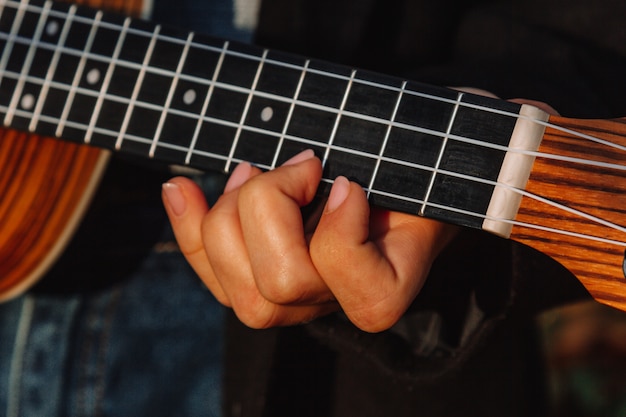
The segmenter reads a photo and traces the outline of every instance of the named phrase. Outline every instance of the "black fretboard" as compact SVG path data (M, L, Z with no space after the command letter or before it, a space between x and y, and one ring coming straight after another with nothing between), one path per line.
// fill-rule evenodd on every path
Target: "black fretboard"
M321 192L327 192L335 176L344 175L362 185L375 205L476 227L482 223L519 110L518 105L328 63L172 29L87 8L53 2L0 0L0 114L5 126L196 168L229 172L239 161L249 161L264 169L272 169L303 149L312 148L325 164Z

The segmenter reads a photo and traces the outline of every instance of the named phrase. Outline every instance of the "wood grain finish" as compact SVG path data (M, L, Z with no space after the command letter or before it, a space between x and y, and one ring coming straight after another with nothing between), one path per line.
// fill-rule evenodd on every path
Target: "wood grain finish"
M0 253L0 300L10 298L31 285L51 266L68 242L84 212L93 190L99 179L106 153L92 148L16 132L3 130L0 142L0 186L0 247L4 249Z
M535 161L526 190L530 195L524 196L516 221L543 228L559 230L565 233L515 225L511 235L512 239L528 245L552 257L571 271L583 284L594 298L603 303L626 310L626 281L623 267L626 233L623 229L626 224L626 174L624 163L626 159L626 119L610 120L579 120L551 117L550 123L569 130L581 132L617 145L611 146L551 126L547 129L538 154L559 155L558 159L540 156ZM543 202L530 196L539 196L554 203ZM604 224L589 216L611 223L618 227ZM560 157L570 157L575 159L565 161ZM591 240L578 235L591 236ZM593 161L588 164L576 161ZM594 163L604 163L603 167ZM576 212L562 208L568 207Z
M62 252L78 225L99 182L108 158L108 152L98 149L34 135L0 128L0 207L0 287L0 302L19 295L41 278ZM141 0L80 0L75 2L137 16L141 10Z
M106 10L131 16L138 16L142 12L143 4L143 0L63 0L64 2L87 6Z

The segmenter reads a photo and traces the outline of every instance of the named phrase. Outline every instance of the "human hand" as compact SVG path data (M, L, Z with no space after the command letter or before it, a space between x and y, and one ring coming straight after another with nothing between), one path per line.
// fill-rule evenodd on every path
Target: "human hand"
M163 187L163 200L182 252L194 269L220 302L233 308L241 321L251 327L261 328L302 323L341 309L355 325L365 331L376 332L389 328L401 317L420 290L437 255L456 233L455 227L427 219L402 213L370 208L362 188L342 177L336 179L319 222L312 233L305 230L300 208L312 201L321 178L321 162L309 151L304 151L273 171L265 173L247 163L240 164L232 174L222 196L210 210L201 191L192 181L181 177L173 179ZM558 113L545 103L523 99L512 99L516 103L533 105L553 114ZM457 88L470 93L494 96L483 90Z
M341 309L354 324L363 330L374 332L389 328L401 317L423 285L433 260L455 233L455 227L411 215L370 208L362 187L342 177L336 179L319 222L311 234L304 228L301 207L313 201L321 177L322 165L311 151L304 151L273 171L265 173L247 163L240 164L233 172L220 198L210 210L201 191L191 180L182 177L174 178L163 186L163 200L182 252L196 272L221 303L232 308L244 324L256 328L298 324Z

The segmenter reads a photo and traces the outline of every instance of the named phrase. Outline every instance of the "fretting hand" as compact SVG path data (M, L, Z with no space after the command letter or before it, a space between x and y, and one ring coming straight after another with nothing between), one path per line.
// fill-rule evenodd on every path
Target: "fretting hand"
M187 260L220 302L233 308L241 321L251 327L258 328L298 324L341 309L356 326L370 332L382 331L392 326L406 310L422 287L434 259L455 234L456 228L436 221L392 211L370 209L363 188L341 176L336 179L319 222L311 234L305 229L300 208L312 201L321 178L322 168L320 160L309 150L297 155L275 170L265 173L247 163L240 164L234 171L225 188L224 193L213 208L209 209L201 190L190 180L181 177L173 179L163 186L163 200L179 244ZM516 103L534 105L551 114L559 114L546 103L522 99L512 99ZM494 97L484 90L457 88L465 91Z
M304 151L273 171L264 173L246 163L240 164L234 171L217 203L210 210L200 189L190 180L180 177L173 179L163 187L164 203L181 249L190 264L220 302L233 308L241 321L251 327L262 328L302 323L340 309L361 329L374 332L389 328L401 317L423 285L433 260L454 234L454 228L435 221L395 212L370 209L362 188L342 177L336 179L316 229L310 234L304 230L301 207L313 201L322 173L321 162L309 151Z

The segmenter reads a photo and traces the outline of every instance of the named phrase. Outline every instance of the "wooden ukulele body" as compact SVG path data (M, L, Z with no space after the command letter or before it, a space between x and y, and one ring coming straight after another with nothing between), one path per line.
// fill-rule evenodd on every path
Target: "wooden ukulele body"
M41 278L61 254L74 233L88 206L104 171L109 152L99 149L7 129L0 128L0 215L0 302L19 295ZM99 7L137 17L142 11L142 0L78 0L73 3Z

